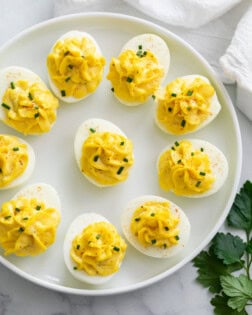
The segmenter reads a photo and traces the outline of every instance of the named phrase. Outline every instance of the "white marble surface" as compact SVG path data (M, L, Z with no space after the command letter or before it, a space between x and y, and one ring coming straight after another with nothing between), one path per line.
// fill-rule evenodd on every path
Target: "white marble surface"
M150 314L155 315L167 314L172 315L208 315L213 314L213 310L209 302L211 295L195 282L196 271L189 262L174 275L148 287L134 292L114 296L100 297L88 297L67 295L48 290L33 284L21 278L0 265L0 315L29 314L53 315L74 314L97 314L108 315L115 314L122 315L131 314L146 315ZM53 17L53 0L1 0L0 17L0 44L4 43L22 30L39 22ZM170 28L174 32L184 37L195 47L198 42L197 37L214 36L217 27L223 27L223 37L216 37L216 44L212 52L202 44L201 53L209 60L213 67L218 68L217 60L227 46L237 23L249 2L245 0L242 5L232 10L220 19L211 23L210 27L204 27L189 33L184 29ZM244 115L237 111L238 119L240 124L243 144L243 164L240 185L247 179L252 180L251 158L252 154L252 124ZM124 5L110 7L107 11L118 11L138 16L142 15ZM227 86L228 91L235 104L235 86ZM223 225L222 230L227 229Z

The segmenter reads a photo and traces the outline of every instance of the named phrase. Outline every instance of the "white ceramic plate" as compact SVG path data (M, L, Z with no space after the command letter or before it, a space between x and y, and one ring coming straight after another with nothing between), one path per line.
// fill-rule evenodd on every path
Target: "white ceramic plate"
M194 134L195 137L207 140L218 146L225 154L229 162L230 170L226 184L216 195L201 199L178 198L172 194L163 192L158 185L156 170L156 160L160 150L176 138L165 134L154 125L154 105L151 100L143 106L131 108L122 105L113 97L108 80L104 79L95 94L77 104L62 104L58 111L58 119L52 130L43 136L29 136L25 138L34 148L37 160L34 173L28 184L38 182L44 182L53 185L59 193L62 203L62 219L55 244L49 248L47 252L39 256L22 258L13 256L4 257L0 250L0 262L21 276L42 286L64 292L87 295L105 295L131 291L151 284L172 274L197 255L215 234L223 222L230 208L237 190L241 168L241 141L238 123L232 103L223 86L216 78L212 70L204 59L187 44L176 36L165 29L146 21L127 16L111 14L99 14L95 13L66 16L42 23L22 33L0 49L0 68L13 65L28 67L38 74L47 82L46 57L53 43L64 33L70 30L78 30L90 32L97 40L107 60L105 75L107 74L111 57L118 54L124 43L135 35L150 32L160 35L168 44L171 52L171 64L167 81L179 76L197 73L208 77L215 87L223 109L218 117L210 125ZM75 217L84 212L97 212L106 217L121 231L120 224L121 211L127 201L143 194L153 194L168 198L182 207L188 216L192 226L191 238L182 256L161 260L144 256L129 245L126 257L120 270L110 282L98 287L92 287L74 279L66 268L63 260L62 245L65 233L70 223ZM73 153L74 134L83 120L93 117L104 118L116 124L133 140L135 151L135 164L127 181L115 187L100 189L89 183L78 170ZM0 202L10 199L19 189L0 192ZM0 132L18 135L15 131L1 124Z

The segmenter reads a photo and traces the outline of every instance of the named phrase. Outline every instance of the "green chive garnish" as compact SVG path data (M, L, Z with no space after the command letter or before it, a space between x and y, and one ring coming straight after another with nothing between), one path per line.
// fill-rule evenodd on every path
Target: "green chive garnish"
M200 148L200 151L203 152L204 150L204 148Z
M182 162L181 159L177 161L177 164L180 164Z
M193 152L191 152L191 156L194 156L195 153Z
M126 80L129 84L130 83L133 81L133 78L129 77L128 76Z
M99 155L95 155L97 156L94 156L93 160L96 162L98 161L99 157Z
M68 68L73 69L73 65L69 64L71 65L68 65Z
M92 128L88 129L91 131L89 132L95 133L96 131L96 130Z
M190 89L187 93L187 96L191 96L193 93L192 89L191 91Z
M120 248L116 246L114 246L113 249L114 250L118 252L120 251Z
M124 162L128 162L128 159L126 158L123 159Z
M77 270L77 267L75 266L72 268L75 270Z
M19 230L19 232L23 232L25 229L22 227L20 227Z
M194 186L199 187L201 183L201 182L202 181L197 181L196 185Z
M135 218L135 221L138 222L140 221L140 218Z
M163 245L164 249L168 248L167 247L167 244L165 242Z
M142 45L139 45L138 48L140 50L142 50Z
M176 93L172 93L171 95L172 97L176 97L178 95Z
M189 107L188 105L187 110L190 111L191 109L190 105Z
M65 90L61 90L61 96L64 97L66 96L66 94Z
M180 239L178 235L176 235L175 238L177 240L179 240Z
M4 219L7 220L12 217L10 216L12 215L7 215L9 216L5 216Z
M150 241L152 242L151 243L154 245L156 242L156 240L154 239Z
M67 77L65 80L65 82L68 82L71 78L72 77Z
M15 85L14 82L10 82L11 89L15 89Z
M19 147L13 147L13 151L19 151Z
M25 220L25 221L29 219L28 217L25 217L21 220Z
M97 241L99 238L100 240L101 234L97 234L96 237Z
M114 88L112 86L111 91L114 92Z
M28 94L28 98L31 100L33 100L32 94L29 92Z
M164 228L167 232L169 229L169 227L165 226Z
M205 176L207 174L205 172L201 172L199 173L201 176Z
M36 208L37 211L41 210L41 206L39 205L37 205Z
M156 96L154 95L152 95L152 99L155 100L156 98Z
M155 215L155 213L151 213L150 216L154 217Z
M144 51L143 54L143 56L146 56L147 55L147 51Z
M119 143L121 144L119 145L123 146L125 142L123 141Z
M19 208L15 208L16 213L17 212L20 212L20 209Z
M175 151L175 147L173 146L170 148L174 151Z
M71 52L68 51L67 50L64 54L64 56L66 56Z
M118 170L117 173L119 176L121 174L124 168L122 165Z
M39 117L40 114L39 113L35 113L34 115L34 119L35 118Z
M3 103L0 105L8 110L10 110L11 107L8 105L4 103Z
M177 141L175 141L175 145L178 146L179 146L179 142Z
M172 108L170 107L168 107L168 111L171 112L172 112Z
M76 246L77 250L81 249L80 248L80 245L79 244Z
M186 123L186 120L182 120L181 122L181 126L184 127L185 127Z

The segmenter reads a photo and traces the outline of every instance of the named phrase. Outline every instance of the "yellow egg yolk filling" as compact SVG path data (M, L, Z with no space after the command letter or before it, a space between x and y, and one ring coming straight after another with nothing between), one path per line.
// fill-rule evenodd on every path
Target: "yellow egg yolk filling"
M4 108L6 115L4 122L16 130L24 134L41 134L50 130L52 125L56 119L56 110L58 106L58 101L46 87L42 82L36 82L30 83L25 80L19 80L15 82L11 82L10 86L6 90L2 100L2 107Z
M190 141L184 140L179 142L176 141L173 147L161 154L158 166L158 174L160 187L166 191L170 190L179 195L191 195L204 193L210 189L215 180L215 179L212 173L210 161L208 155L204 152L204 148L198 149L194 148Z
M145 247L153 246L158 247L164 249L168 248L177 244L179 240L179 232L178 225L180 221L179 216L176 216L171 213L169 203L167 202L148 201L143 204L135 210L131 222L130 228L132 233L136 236L139 243Z
M40 254L46 250L55 240L57 227L60 221L60 212L54 208L47 208L45 204L35 198L29 199L22 197L3 203L0 215L0 244L4 251L4 255L14 254L18 256L32 256Z
M182 78L178 78L167 85L163 95L157 98L157 120L167 131L178 135L193 131L208 118L212 115L210 108L210 101L215 92L214 88L208 83L199 77L192 81Z
M6 135L0 135L0 187L2 188L6 186L12 182L17 178L23 174L28 164L29 157L28 154L28 149L26 144L20 142L17 137Z
M132 50L126 50L121 53L118 58L112 58L110 65L110 69L106 79L110 80L113 87L113 91L117 97L127 102L144 102L159 88L161 80L164 75L163 67L160 66L157 59L153 53L149 51L146 51L141 54L137 53Z
M125 181L128 176L130 167L132 166L134 161L133 154L133 146L131 141L125 137L121 135L108 132L96 132L93 129L90 135L84 142L82 147L81 168L83 173L97 182L102 185L113 185Z
M78 98L76 99L82 98L95 91L102 79L104 64L105 66L105 58L97 52L97 48L91 39L87 38L66 38L66 39L58 41L53 48L51 53L47 56L47 66L50 77L53 82L60 91L62 96Z
M98 222L89 225L83 230L81 234L77 235L72 242L70 254L71 257L76 264L76 270L84 270L89 276L108 276L118 271L125 254L127 245L118 233L114 226L107 222Z

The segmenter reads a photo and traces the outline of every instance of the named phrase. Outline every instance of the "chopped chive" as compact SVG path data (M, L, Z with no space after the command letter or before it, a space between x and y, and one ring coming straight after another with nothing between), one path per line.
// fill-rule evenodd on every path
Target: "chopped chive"
M2 173L2 168L0 168L0 173Z
M169 227L165 226L164 229L167 231L169 231Z
M15 85L14 82L10 82L11 89L15 89Z
M183 161L181 159L177 161L177 164L179 164Z
M123 141L121 142L120 143L121 147L122 146L126 143Z
M146 56L147 55L147 51L144 51L143 54L143 56Z
M97 234L96 237L97 241L99 238L100 240L101 234Z
M120 248L116 246L114 246L113 249L114 250L118 252L120 251Z
M124 168L122 165L118 170L117 173L119 176L121 174Z
M20 209L16 207L15 210L16 212L20 212Z
M65 80L65 82L68 82L71 78L72 77L67 77Z
M194 156L196 154L193 152L191 152L191 156Z
M179 240L180 239L178 235L176 235L175 238L177 240Z
M84 55L80 55L82 56L80 57L84 59L86 57Z
M67 50L64 54L64 56L66 56L71 52L68 51Z
M99 155L95 155L97 156L94 156L93 161L97 162L99 158Z
M201 147L200 150L202 153L204 150L204 148Z
M154 245L156 242L156 240L154 239L150 241L152 242L151 243Z
M190 111L191 109L190 105L189 107L188 105L187 110Z
M176 93L172 93L171 95L172 97L176 97L178 95Z
M96 130L92 128L88 129L91 131L89 132L95 133L96 131Z
M124 162L128 162L128 159L126 158L123 159Z
M111 91L114 92L114 88L112 86Z
M25 220L25 221L29 219L28 217L25 217L21 220Z
M11 107L8 105L4 103L3 103L0 105L8 110L10 110Z
M202 181L197 181L196 185L194 186L199 187L201 183L201 182Z
M175 145L178 146L179 146L179 142L177 141L175 141Z
M138 222L140 221L140 218L135 218L135 221Z
M22 227L20 227L18 231L21 232L23 232L25 229Z
M170 148L174 151L175 151L175 147L173 146Z
M141 50L142 50L142 45L138 45L138 49Z
M69 64L68 67L68 68L73 69L73 65Z
M29 92L28 94L28 98L31 100L33 100L32 94Z
M37 205L36 208L37 211L41 210L41 206L39 205Z
M187 93L187 96L191 96L193 93L192 89L191 91L190 89Z
M205 172L201 172L199 173L201 176L205 176L207 174Z
M61 90L61 96L64 97L66 96L66 94L65 90Z
M75 266L72 268L75 270L77 270L77 267Z
M152 95L152 99L155 100L156 98L156 96L154 95Z
M167 247L167 244L165 242L163 245L164 249L168 248Z
M78 244L76 247L77 251L78 250L80 249L80 245Z
M150 216L154 217L155 215L155 213L151 213Z
M181 122L181 126L184 127L185 127L186 123L186 120L183 119Z
M5 216L4 219L7 220L11 218L11 215L7 215L9 216Z
M34 115L34 119L35 118L39 117L40 114L39 113L35 113Z
M136 54L138 57L142 57L143 56L142 51L143 50L138 50Z
M168 107L168 112L172 112L172 108L170 107Z
M128 76L126 80L129 84L130 83L133 81L133 78L129 77Z
M13 151L19 151L19 147L13 147Z

